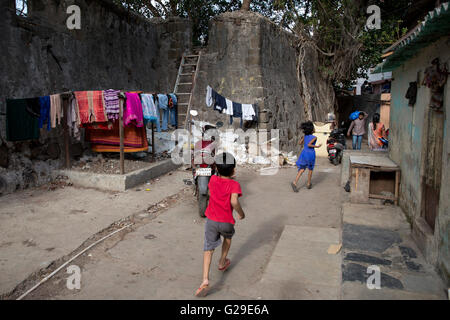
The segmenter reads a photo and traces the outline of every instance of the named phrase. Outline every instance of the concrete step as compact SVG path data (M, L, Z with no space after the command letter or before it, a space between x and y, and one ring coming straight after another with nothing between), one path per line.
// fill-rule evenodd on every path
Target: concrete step
M259 294L264 299L339 299L341 284L341 254L328 254L327 250L331 244L340 244L340 230L333 228L309 227L286 225L261 279L261 281L253 289L262 292L271 292L264 294Z

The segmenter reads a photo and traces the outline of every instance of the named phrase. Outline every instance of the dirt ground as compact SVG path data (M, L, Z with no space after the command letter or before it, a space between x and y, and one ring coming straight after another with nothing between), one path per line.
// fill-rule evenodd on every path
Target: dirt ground
M90 172L100 174L120 174L120 164L119 155L115 153L107 153L105 154L99 154L95 157L84 159L82 159L72 164L72 169L77 171ZM125 154L125 162L124 160L125 173L131 172L148 167L150 164L170 158L169 154L167 152L156 154L154 159L151 153L147 153L141 158L136 158L129 154Z

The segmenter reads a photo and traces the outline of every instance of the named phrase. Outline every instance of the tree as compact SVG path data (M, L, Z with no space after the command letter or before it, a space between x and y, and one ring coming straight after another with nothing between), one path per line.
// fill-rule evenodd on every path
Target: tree
M243 0L243 3L241 9L243 11L249 11L250 9L250 5L252 1L253 0Z
M241 0L152 0L114 0L116 4L124 7L129 10L140 14L148 18L154 17L167 18L171 16L177 16L189 18L192 22L193 26L193 40L195 45L206 44L208 35L208 25L211 18L224 12L238 10L241 6Z

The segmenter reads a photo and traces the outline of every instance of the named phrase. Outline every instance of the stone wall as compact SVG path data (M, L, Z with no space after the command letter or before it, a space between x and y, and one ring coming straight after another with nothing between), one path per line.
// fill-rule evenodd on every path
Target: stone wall
M31 179L38 184L49 180L47 174L41 179L36 167L42 166L48 169L58 167L64 159L63 155L57 157L51 165L45 152L50 144L62 146L62 135L59 129L53 130L49 133L42 129L40 141L14 143L6 142L5 122L6 98L28 98L67 91L86 90L99 90L111 88L127 90L142 90L152 92L171 92L174 86L179 64L183 53L190 50L192 45L191 26L189 21L179 18L171 18L167 20L154 19L148 20L117 7L109 0L28 0L29 13L27 17L20 17L15 14L14 0L0 0L0 127L0 151L3 155L0 159L0 176L6 176L6 170L9 176L0 183L0 195L6 180L11 190L11 182L17 180L17 189L31 184L22 183L24 172L31 172ZM66 8L73 3L81 8L81 30L69 30L66 25L67 17ZM39 160L30 155L38 146L43 150Z
M305 120L302 98L296 71L296 51L291 44L294 37L257 13L236 11L223 14L212 19L210 25L208 46L202 56L199 74L195 88L192 107L199 111L199 119L214 123L220 120L228 125L228 117L206 107L205 98L207 84L222 95L236 102L245 103L257 103L262 112L258 129L280 129L280 149L284 151L298 151L298 142L302 134L300 127L301 122ZM314 108L315 120L323 121L327 113L333 109L333 104L327 105L319 105ZM312 69L306 71L314 81L319 82L317 71ZM233 128L239 127L239 119L234 119Z
M390 157L401 166L400 205L411 222L414 235L427 260L437 266L448 284L450 280L450 183L450 123L447 118L450 111L450 80L446 83L444 98L444 112L440 117L444 116L443 139L442 164L439 210L434 232L428 226L423 218L422 201L422 182L424 178L424 171L425 163L430 161L432 155L426 152L427 122L430 115L428 107L431 95L430 89L422 85L418 88L416 105L412 107L408 106L408 100L404 97L410 82L416 81L418 72L420 72L422 82L425 69L429 66L434 58L439 57L441 62L450 63L450 37L445 37L426 48L393 72L393 80L391 90L391 98L389 150Z

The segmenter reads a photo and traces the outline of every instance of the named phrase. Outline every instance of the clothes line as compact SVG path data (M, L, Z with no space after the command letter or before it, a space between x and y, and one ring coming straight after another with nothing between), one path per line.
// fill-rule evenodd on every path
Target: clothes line
M136 152L149 150L146 131L147 122L151 122L152 142L152 154L155 158L154 133L155 123L158 131L161 131L160 122L160 110L164 110L162 130L167 130L170 115L171 125L177 127L177 96L172 93L168 94L144 93L140 91L125 91L110 89L106 90L65 92L36 98L22 99L6 99L6 121L7 141L19 141L39 139L39 131L45 124L48 131L62 124L64 128L64 137L66 148L66 167L70 168L69 134L81 141L80 129L84 128L86 132L86 141L91 142L92 150L98 152L121 152L121 173L123 174L124 152Z
M234 123L233 122L233 118L241 118L240 126L242 127L243 121L258 121L258 104L246 104L235 102L221 95L210 86L208 84L206 91L206 103L207 107L211 107L218 112L226 114L230 116L230 124Z

